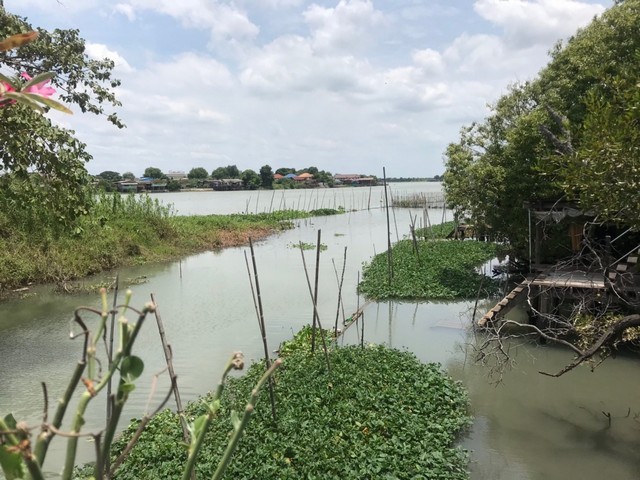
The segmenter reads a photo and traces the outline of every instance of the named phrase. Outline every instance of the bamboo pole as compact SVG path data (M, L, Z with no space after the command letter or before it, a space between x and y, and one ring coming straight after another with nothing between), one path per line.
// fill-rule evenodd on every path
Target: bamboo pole
M391 244L391 238L389 210L389 206L387 189L386 172L385 166L383 169L384 192L385 198L386 217L387 225L387 237L388 249L387 253L388 267L388 278L389 286L392 282L393 276L393 266Z
M347 246L345 246L344 251L342 273L340 279L338 279L337 270L335 266L335 262L332 260L336 277L337 282L338 280L338 301L336 315L334 330L334 335L337 339L338 319L339 321L340 308L343 303L342 300L342 290L346 266L347 250ZM344 306L343 308L343 319L344 317Z
M155 297L153 293L149 294L155 307L154 310L156 322L158 329L170 378L173 386L173 392L176 403L177 411L179 416L183 434L184 441L188 444L190 440L188 428L186 421L183 415L183 408L177 382L177 376L174 369L172 359L172 351L170 346L167 342L166 335Z
M302 242L300 242L299 245L300 250L306 279L308 287L309 293L311 297L314 308L314 318L317 320L318 326L322 331L322 328L317 310L317 303L315 298L313 294L311 282L309 276L305 258L303 246ZM330 362L328 354L328 349L326 343L325 336L321 335L328 371L330 371ZM314 331L312 327L312 335Z
M252 260L256 293L258 305L260 327L262 336L265 358L265 365L267 370L270 370L271 364L269 354L264 316L264 312L262 304L261 293L259 283L258 273L253 244L251 236L249 238L249 242ZM269 380L269 389L272 411L272 415L274 423L277 422L275 401L274 384L270 375Z
M314 299L313 319L312 326L312 343L311 348L312 354L315 350L315 333L317 321L317 303L319 283L319 268L321 248L321 229L318 230L316 252L315 278L313 299Z

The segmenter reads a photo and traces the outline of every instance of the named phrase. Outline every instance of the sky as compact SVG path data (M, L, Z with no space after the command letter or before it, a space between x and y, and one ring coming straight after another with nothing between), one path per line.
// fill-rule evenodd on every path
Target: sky
M444 173L443 153L448 143L458 141L461 127L487 117L490 105L506 92L509 85L531 79L549 61L548 52L560 39L565 39L612 5L612 0L284 0L5 0L5 10L28 18L34 27L79 29L89 56L115 60L114 76L123 82L115 91L123 106L116 110L128 128L119 130L102 118L75 110L73 117L50 111L53 121L74 130L94 159L86 166L92 175L108 170L141 174L147 166L157 167L166 172L233 165L258 171L263 165L301 169L310 166L336 173L381 174L384 166L389 177L428 177Z

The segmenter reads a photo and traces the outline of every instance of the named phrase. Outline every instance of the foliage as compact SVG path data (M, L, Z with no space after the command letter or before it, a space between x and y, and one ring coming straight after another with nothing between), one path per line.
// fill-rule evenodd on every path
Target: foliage
M455 226L455 222L451 221L438 224L434 224L429 227L424 228L420 229L416 229L415 233L417 237L421 237L426 240L431 239L444 239L454 230Z
M259 174L261 179L261 184L262 188L268 189L272 189L273 179L273 173L272 169L270 165L265 165L260 168Z
M261 182L260 176L253 170L247 169L241 173L240 177L243 182L244 187L251 190L256 189L260 186Z
M144 170L143 177L154 179L161 179L165 177L165 175L162 171L162 170L156 167L148 167Z
M302 329L297 332L292 339L282 342L278 350L278 354L282 359L292 355L302 353L311 353L311 344L313 337L313 327L310 325L305 325ZM329 330L316 328L316 349L320 345L326 344L331 345L336 339L333 334L333 330ZM320 335L324 336L324 342L323 342Z
M313 243L305 242L300 242L296 243L292 242L288 244L288 248L307 250L315 250L317 249L317 245ZM320 246L320 250L323 251L327 250L327 245L321 243Z
M41 224L60 230L74 226L77 218L87 212L92 198L87 192L88 178L84 166L91 158L84 144L74 137L74 132L61 128L29 107L17 104L0 112L0 173L4 173L0 193L0 206L7 217L16 222L28 231L35 231ZM38 28L38 38L16 50L0 53L0 63L7 78L18 78L20 73L27 72L36 78L48 72L55 75L50 79L63 103L79 106L81 111L104 115L106 105L120 106L113 92L120 82L112 77L113 62L109 60L92 60L85 54L85 45L77 30L55 30L51 32ZM33 30L32 26L24 19L7 13L0 5L0 38ZM107 119L119 127L124 126L115 113L109 113Z
M627 77L617 77L608 82L606 87L608 91L606 96L601 92L593 92L588 95L586 102L588 112L583 124L584 139L576 154L566 161L563 174L566 187L574 197L579 199L584 208L595 210L606 219L632 226L640 231L640 218L637 209L640 199L637 192L640 188L640 85L640 49L634 74Z
M496 256L497 246L494 244L475 241L422 241L418 243L418 256L416 254L412 240L401 240L392 247L393 271L393 280L389 285L388 264L388 253L377 254L363 269L363 278L358 290L367 297L375 299L400 298L411 299L441 299L472 298L476 296L482 284L484 296L496 291L497 286L491 279L475 272L476 267Z
M236 165L229 165L225 167L219 167L213 170L211 177L214 179L235 179L240 178L240 172Z
M428 478L467 479L466 454L452 445L461 431L469 424L466 396L459 383L453 381L443 373L438 365L420 363L412 354L379 346L363 348L355 347L337 348L330 352L331 374L327 374L324 353L310 355L304 351L293 351L286 357L276 379L278 421L275 427L267 408L258 408L228 471L227 478L261 479L270 478L301 479L305 478L346 479L378 478ZM117 476L119 480L145 478L175 478L185 456L185 451L177 447L181 438L176 414L166 411L153 420ZM222 397L220 415L211 425L212 434L204 444L197 476L205 478L211 475L215 463L222 453L224 438L231 429L227 414L242 407L242 402L265 367L255 363L244 377L231 379ZM200 401L187 407L189 419L206 411ZM133 422L120 441L120 448L136 427Z
M108 182L114 183L119 181L123 178L118 172L112 171L104 171L99 174L96 176Z
M122 174L122 178L126 180L135 180L135 175L131 172L125 172Z
M295 168L291 168L281 167L276 170L275 173L278 174L285 176L291 173L296 173L296 169Z
M188 254L222 247L246 244L250 236L256 240L276 231L292 227L292 220L313 216L309 212L290 210L267 213L241 215L175 216L171 208L165 206L145 195L98 194L91 215L82 218L76 230L63 232L55 237L44 223L36 234L27 234L15 225L4 212L0 212L0 293L32 282L53 282L65 284L72 280L120 266L172 259Z
M208 173L206 169L202 167L195 167L190 170L187 176L190 179L205 179L208 177Z
M564 46L559 44L551 54L551 61L532 82L513 86L493 107L491 115L482 122L462 129L459 141L451 144L445 152L446 170L443 180L448 202L458 215L468 215L473 223L491 228L496 236L508 239L516 251L524 252L527 241L527 211L520 207L526 202L555 201L564 197L578 200L582 207L599 215L602 220L623 221L638 227L637 218L626 205L640 205L637 169L638 132L637 101L640 38L637 34L637 26L640 22L640 0L628 0L616 4L577 33Z

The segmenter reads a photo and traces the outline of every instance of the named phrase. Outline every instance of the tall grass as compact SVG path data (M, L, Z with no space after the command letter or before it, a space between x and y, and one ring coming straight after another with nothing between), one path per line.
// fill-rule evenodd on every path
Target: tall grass
M101 194L96 198L90 214L82 218L75 229L56 235L51 234L44 229L39 235L31 235L0 220L0 293L33 282L63 282L121 266L166 260L200 251L247 243L250 236L257 240L274 231L292 227L292 219L310 217L312 212L288 211L256 214L233 215L177 216L172 206L165 206L146 195Z

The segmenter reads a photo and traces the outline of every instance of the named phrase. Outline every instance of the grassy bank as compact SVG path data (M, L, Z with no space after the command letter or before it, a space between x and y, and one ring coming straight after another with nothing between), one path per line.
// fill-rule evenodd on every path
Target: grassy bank
M283 366L276 372L277 425L273 425L267 392L263 392L260 401L225 477L232 479L303 479L426 478L467 479L467 455L453 443L470 421L467 411L467 397L460 384L451 380L438 365L421 363L412 354L379 346L337 348L330 352L331 373L327 372L323 353L312 355L305 349L297 349L289 345ZM181 478L187 451L181 447L182 435L177 415L167 409L152 421L115 479ZM230 411L242 411L251 389L264 368L255 363L244 377L229 380L222 399L222 407L207 437L198 464L198 478L210 478L225 448L231 428ZM192 419L205 412L201 402L189 405L187 416ZM119 449L136 428L135 421L126 431L119 443Z
M393 278L389 283L388 256L386 252L375 256L363 269L363 280L360 285L360 292L368 298L377 299L445 299L474 298L482 284L483 296L496 291L497 286L494 281L476 272L476 268L497 255L497 248L495 244L469 240L463 241L441 239L452 230L452 223L441 226L437 225L430 229L416 231L417 241L415 245L412 239L402 240L392 246Z
M36 230L25 232L4 224L0 217L0 293L31 283L64 282L118 267L167 260L202 251L246 244L250 236L256 240L293 225L291 220L322 214L338 213L324 210L317 212L287 211L259 214L239 215L175 216L172 210L147 197L114 195L100 197L89 216L83 218L75 230L58 235Z

